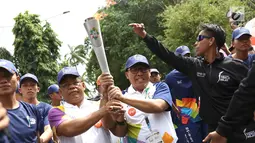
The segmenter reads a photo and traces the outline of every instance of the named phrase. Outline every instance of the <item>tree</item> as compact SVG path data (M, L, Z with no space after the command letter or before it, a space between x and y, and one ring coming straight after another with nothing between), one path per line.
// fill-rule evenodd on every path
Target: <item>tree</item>
M135 54L141 54L147 57L150 62L152 67L159 68L160 72L164 74L170 71L170 68L167 66L147 49L144 44L139 37L132 32L132 28L127 25L130 23L137 22L144 23L148 32L156 36L163 35L163 27L157 23L162 19L157 17L158 14L164 11L165 7L173 3L173 1L167 0L152 0L148 1L140 0L131 0L125 1L121 0L116 2L118 3L108 8L104 8L98 11L98 13L104 13L108 15L100 21L102 35L103 39L110 70L112 75L114 76L115 84L124 89L128 87L128 81L125 76L125 68L124 70L126 60L131 56ZM94 52L92 52L89 61L87 65L87 69L89 81L94 82L96 81L96 77L102 73L100 69Z
M15 35L14 46L15 46L14 53L14 57L15 64L19 70L22 75L28 72L34 74L38 77L40 84L41 90L39 95L46 94L47 88L50 84L56 83L58 68L59 70L57 61L60 55L59 52L59 47L61 46L61 42L57 38L57 36L51 28L47 21L43 27L38 15L34 14L29 14L27 10L24 14L20 13L17 17L14 18L15 24L13 30L13 34Z
M0 47L0 59L7 59L5 60L13 61L13 57L9 51L5 48L4 47Z
M245 3L248 1L225 0L202 0L204 1L198 0L187 0L184 2L173 6L169 5L161 16L163 19L162 23L165 27L164 33L166 38L162 41L169 49L173 50L177 47L181 45L186 45L192 48L198 34L198 28L200 24L205 23L215 23L220 25L226 30L227 36L227 43L230 43L232 30L231 30L229 25L228 18L226 18L226 13L230 7L237 6L245 6L245 17L250 18L252 14L254 16L255 12Z

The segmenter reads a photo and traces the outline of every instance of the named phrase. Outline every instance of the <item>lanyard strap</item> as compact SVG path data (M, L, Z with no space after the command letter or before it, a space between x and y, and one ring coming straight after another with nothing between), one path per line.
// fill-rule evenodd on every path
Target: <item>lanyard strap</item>
M152 133L151 125L148 117L146 115L145 119L147 126Z

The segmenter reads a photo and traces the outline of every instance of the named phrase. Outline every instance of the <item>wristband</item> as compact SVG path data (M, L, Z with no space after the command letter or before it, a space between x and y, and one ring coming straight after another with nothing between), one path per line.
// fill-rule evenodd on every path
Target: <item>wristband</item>
M122 126L124 126L126 124L125 121L120 122L116 121L116 124Z

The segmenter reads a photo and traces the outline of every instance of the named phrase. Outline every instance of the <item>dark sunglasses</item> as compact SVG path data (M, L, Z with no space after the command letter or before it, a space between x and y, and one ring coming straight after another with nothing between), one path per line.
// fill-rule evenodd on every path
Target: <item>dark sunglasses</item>
M201 41L206 38L208 39L213 37L210 36L200 35L199 35L198 34L197 41Z

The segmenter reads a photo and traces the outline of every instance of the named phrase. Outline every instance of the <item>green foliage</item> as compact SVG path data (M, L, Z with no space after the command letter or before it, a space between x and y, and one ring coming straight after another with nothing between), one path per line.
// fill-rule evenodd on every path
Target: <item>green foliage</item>
M57 36L51 28L50 24L47 22L43 27L38 15L34 14L29 14L27 10L24 14L20 13L15 19L14 17L15 23L13 30L13 34L15 35L14 46L15 46L14 53L14 59L16 67L17 67L22 75L28 72L34 74L38 77L40 84L41 90L39 95L46 95L47 87L51 84L56 83L56 79L58 70L58 65L57 61L60 57L59 50L60 45L61 47L61 42L57 38Z
M9 51L5 48L4 47L0 47L0 59L7 59L5 60L13 61L13 57Z
M129 83L125 76L125 69L124 69L126 61L129 57L135 54L141 54L147 57L150 62L151 66L159 69L161 73L165 74L171 69L149 51L143 41L136 35L132 32L132 28L127 25L134 22L144 23L148 32L156 36L163 35L163 28L158 24L161 18L156 18L158 14L164 11L165 7L174 2L167 0L130 0L128 1L123 1L117 2L117 4L108 8L101 9L99 12L103 12L109 15L100 21L101 29L107 57L111 73L114 77L115 83L118 86L122 89L128 88ZM92 52L87 67L88 77L90 82L95 82L97 76L101 74L101 70L100 69L94 52Z
M186 45L192 48L195 42L197 34L198 36L199 25L203 23L215 23L221 25L225 30L227 34L227 43L230 43L231 35L232 32L230 28L230 24L228 22L228 18L226 18L226 13L230 7L237 6L245 6L245 15L247 19L253 15L254 17L254 10L247 6L246 1L226 0L216 0L218 1L212 0L188 0L184 2L173 6L168 6L166 10L161 16L163 18L162 25L164 25L166 29L164 30L166 38L163 41L165 45L167 45L169 49L174 50L181 45Z

